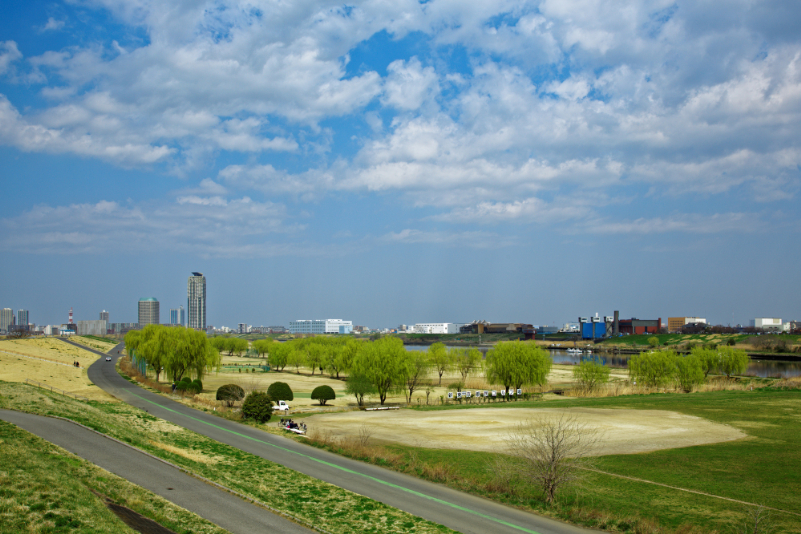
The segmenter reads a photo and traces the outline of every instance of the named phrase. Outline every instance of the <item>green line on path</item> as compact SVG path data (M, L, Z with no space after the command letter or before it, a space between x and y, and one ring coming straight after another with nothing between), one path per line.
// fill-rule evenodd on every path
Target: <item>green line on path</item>
M247 439L291 453L348 473L363 477L383 485L397 489L419 497L427 499L483 518L530 534L539 534L538 532L513 524L438 498L383 480L347 468L321 459L246 435L180 412L167 407L133 393L131 394L144 401L181 416L186 417L195 421L238 436Z

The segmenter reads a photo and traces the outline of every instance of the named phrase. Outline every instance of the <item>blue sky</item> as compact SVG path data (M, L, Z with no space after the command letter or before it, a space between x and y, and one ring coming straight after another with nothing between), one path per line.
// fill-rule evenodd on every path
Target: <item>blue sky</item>
M792 2L731 0L708 2L566 0L504 1L233 2L225 1L72 0L67 2L4 2L0 19L0 277L0 307L27 308L36 324L63 322L71 306L79 319L90 319L106 308L114 322L134 321L139 297L158 297L165 322L171 308L186 303L186 278L195 270L207 275L209 324L274 325L302 318L342 318L375 328L416 322L485 320L559 324L594 313L632 317L704 316L714 323L745 323L755 317L801 318L799 291L793 275L799 263L801 149L801 7Z

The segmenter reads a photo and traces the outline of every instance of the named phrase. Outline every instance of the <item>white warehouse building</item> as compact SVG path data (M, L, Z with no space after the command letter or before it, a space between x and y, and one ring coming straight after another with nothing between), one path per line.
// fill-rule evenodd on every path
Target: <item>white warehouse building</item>
M350 334L353 328L352 321L347 321L339 319L327 319L325 320L302 320L290 321L289 328L290 333L295 334Z
M774 330L781 331L783 330L782 319L780 318L755 318L752 322L751 326L753 326L759 329L768 330Z
M461 325L457 323L418 323L411 327L411 332L417 334L458 334Z

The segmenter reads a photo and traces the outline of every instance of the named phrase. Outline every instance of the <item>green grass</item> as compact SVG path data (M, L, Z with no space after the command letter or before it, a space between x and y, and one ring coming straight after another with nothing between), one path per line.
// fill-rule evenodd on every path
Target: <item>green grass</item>
M333 533L375 532L378 524L381 532L405 532L420 533L453 532L445 527L420 519L391 507L291 470L279 465L160 420L142 411L122 403L81 402L27 385L0 381L0 407L44 415L56 415L76 421L178 465L186 469L265 503L272 507Z
M508 407L571 407L620 408L674 411L733 426L748 434L748 438L732 442L628 455L616 455L597 458L594 463L600 470L757 504L801 514L801 395L801 391L762 388L751 391L727 391L691 394L661 394L535 402L504 403ZM479 452L427 449L392 445L391 451L402 456L395 468L431 478L430 474L445 465L450 475L441 480L458 489L472 492L504 502L593 526L600 516L633 524L638 518L653 518L654 522L670 532L691 525L706 531L728 532L732 522L743 516L743 506L733 502L591 472L582 487L563 493L559 507L549 509L543 503L540 495L522 482L518 483L516 496L490 490L493 479L490 469L497 454ZM780 532L801 532L801 516L772 512L774 524ZM419 409L472 409L468 405Z
M91 490L95 491L181 534L197 533L222 534L228 532L194 514L176 506L162 498L128 482L4 421L0 421L0 532L57 533L65 532L130 534L134 532L115 516Z

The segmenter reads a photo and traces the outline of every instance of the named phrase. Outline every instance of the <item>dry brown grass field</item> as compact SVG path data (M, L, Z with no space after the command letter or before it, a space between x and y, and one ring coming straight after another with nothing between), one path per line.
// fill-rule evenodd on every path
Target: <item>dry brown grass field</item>
M0 380L11 382L24 382L27 378L62 390L94 400L104 400L110 401L114 399L90 382L85 370L100 357L95 354L53 338L41 338L39 339L0 340ZM75 361L79 362L80 367L72 366Z
M563 415L571 417L600 438L599 445L593 451L593 455L629 454L731 441L744 438L746 434L731 426L712 422L701 418L663 410L606 409L586 408L544 408L475 408L468 410L423 411L401 410L390 412L351 412L310 416L304 420L314 432L329 433L346 440L358 440L362 428L368 428L372 439L379 443L397 444L436 449L451 449L496 452L505 450L510 432L522 423L542 417L557 418Z

